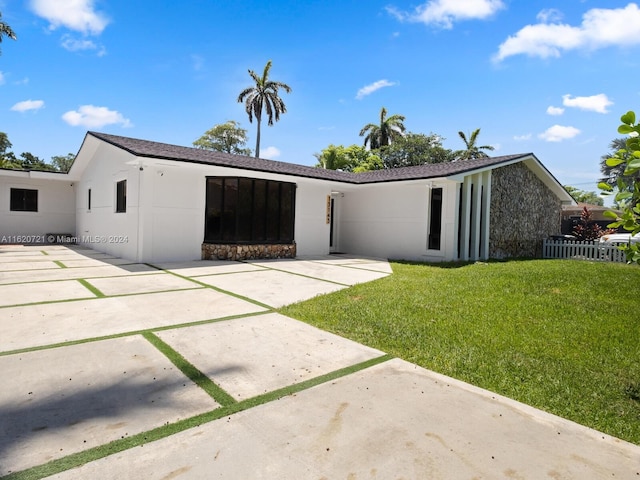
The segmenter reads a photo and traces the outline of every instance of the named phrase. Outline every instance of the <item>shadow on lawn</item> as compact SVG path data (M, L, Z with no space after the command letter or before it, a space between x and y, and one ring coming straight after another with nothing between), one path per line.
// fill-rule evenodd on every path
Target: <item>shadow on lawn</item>
M473 265L480 264L509 263L518 262L539 261L544 260L540 258L524 257L519 258L497 259L492 259L477 261L462 261L440 262L426 262L406 260L389 259L390 262L406 265L426 266L431 267L445 269L454 269L466 267Z
M71 380L68 385L57 385L49 391L37 392L37 385L26 387L24 392L19 392L20 399L14 397L11 404L0 405L0 477L16 471L42 464L54 459L101 445L217 408L218 404L212 399L207 402L207 394L185 377L178 380L149 375L145 370L132 373L108 386L75 386ZM241 369L243 367L234 365L205 373L211 379L220 374ZM141 415L148 417L145 423L139 421Z

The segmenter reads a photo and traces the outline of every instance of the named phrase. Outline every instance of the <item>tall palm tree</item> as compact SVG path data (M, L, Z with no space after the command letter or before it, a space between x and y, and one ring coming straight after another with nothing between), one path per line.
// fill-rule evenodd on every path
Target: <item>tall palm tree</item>
M263 107L266 111L268 119L268 125L272 126L274 122L279 120L281 113L286 113L286 107L283 101L279 96L279 88L288 93L291 93L291 88L284 83L270 80L268 75L272 65L271 59L266 64L261 78L252 70L247 70L256 85L244 89L239 95L237 101L240 103L245 102L245 110L248 115L251 124L255 115L257 123L257 131L255 157L259 157L260 150L261 128L261 123Z
M457 132L465 144L466 148L467 149L456 152L456 158L459 160L466 160L480 158L487 158L488 156L483 150L493 151L494 147L489 145L481 146L476 146L477 138L480 132L480 127L471 133L468 139L462 131Z
M380 113L380 121L379 125L369 123L362 128L359 135L364 137L364 145L369 144L370 149L375 149L387 146L395 140L403 135L405 131L405 127L403 123L405 119L404 115L394 114L387 118L387 110L383 106Z
M2 15L0 11L0 42L2 42L3 35L4 36L6 36L11 39L16 40L16 36L14 31L12 30L10 26L1 20L2 16Z

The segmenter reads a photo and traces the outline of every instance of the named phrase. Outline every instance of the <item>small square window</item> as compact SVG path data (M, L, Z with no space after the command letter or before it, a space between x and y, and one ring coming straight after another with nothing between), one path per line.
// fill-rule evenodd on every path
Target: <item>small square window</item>
M13 211L38 212L38 190L26 189L10 188L10 210Z
M116 213L122 213L126 212L127 183L126 179L121 181L117 182L116 187Z

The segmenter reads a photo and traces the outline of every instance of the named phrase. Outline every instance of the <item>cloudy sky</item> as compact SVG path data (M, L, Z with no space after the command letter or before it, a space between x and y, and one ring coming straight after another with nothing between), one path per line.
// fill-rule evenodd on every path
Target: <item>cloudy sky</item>
M28 151L48 161L51 156L77 152L87 129L190 146L204 131L218 123L233 119L249 130L250 147L254 146L255 128L236 99L239 92L251 84L248 68L260 73L268 60L273 60L271 78L291 85L292 93L283 95L288 111L274 127L263 128L262 157L309 165L315 164L314 154L330 144L361 144L358 134L363 125L377 120L382 105L392 114L405 114L408 131L443 135L445 148L463 148L457 132L481 128L480 143L496 146L495 155L533 152L562 183L596 191L600 155L607 153L621 114L639 106L640 7L634 2L611 0L538 1L494 0L414 0L230 1L192 0L185 2L160 0L0 0L1 18L17 32L17 42L5 38L0 45L0 130L7 133L16 153Z

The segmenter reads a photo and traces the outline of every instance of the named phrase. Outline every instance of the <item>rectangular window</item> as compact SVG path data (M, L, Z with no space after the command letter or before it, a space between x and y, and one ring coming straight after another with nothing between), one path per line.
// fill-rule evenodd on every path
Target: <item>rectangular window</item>
M10 210L13 211L34 212L38 212L38 190L28 189L10 188Z
M250 244L255 243L291 243L294 239L295 197L296 184L290 183L242 177L207 177L206 195L205 242L212 243Z
M126 212L127 185L127 180L123 180L116 183L116 213L122 213Z
M87 210L90 211L91 209L92 191L90 187L87 192Z
M430 214L428 240L428 249L433 250L440 250L441 246L442 207L443 191L442 188L431 188L430 207Z

